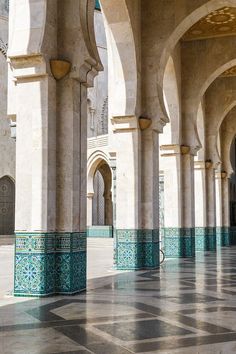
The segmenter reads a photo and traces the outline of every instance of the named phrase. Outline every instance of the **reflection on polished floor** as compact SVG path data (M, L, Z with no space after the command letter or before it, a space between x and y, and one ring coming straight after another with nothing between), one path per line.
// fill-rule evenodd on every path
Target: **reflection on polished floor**
M183 354L200 353L236 353L236 247L220 249L217 254L213 253L198 253L195 259L167 260L159 270L153 271L128 272L88 281L88 292L72 297L57 297L41 299L5 299L5 305L0 308L0 353L39 354L59 353L80 354L92 353L99 354L162 353L179 353Z

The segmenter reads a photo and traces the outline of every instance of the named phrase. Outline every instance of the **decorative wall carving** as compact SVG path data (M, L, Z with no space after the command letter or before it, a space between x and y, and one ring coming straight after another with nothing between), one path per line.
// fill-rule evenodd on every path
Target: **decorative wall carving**
M102 109L101 115L98 124L98 135L103 135L108 133L108 95L104 100L103 104Z
M0 37L0 51L5 57L6 59L7 55L8 44L3 42L3 41Z

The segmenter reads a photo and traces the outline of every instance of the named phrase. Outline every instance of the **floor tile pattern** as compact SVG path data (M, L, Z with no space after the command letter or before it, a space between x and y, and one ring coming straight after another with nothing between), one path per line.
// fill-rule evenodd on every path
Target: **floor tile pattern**
M14 353L23 354L92 354L169 353L189 354L196 353L207 354L211 353L220 354L236 353L236 246L219 248L217 252L196 252L196 258L167 259L159 269L124 273L89 281L87 292L72 297L66 296L61 296L38 299L9 299L9 303L5 299L5 305L0 307L0 354Z

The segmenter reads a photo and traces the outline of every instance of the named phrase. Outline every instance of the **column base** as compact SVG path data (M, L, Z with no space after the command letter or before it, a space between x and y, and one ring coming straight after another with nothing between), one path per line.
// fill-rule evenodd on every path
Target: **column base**
M236 245L236 228L235 226L231 226L233 227L230 227L230 241L231 245Z
M14 296L32 296L41 297L58 294L74 294L82 291L86 289L86 232L62 233L25 233L16 233L15 263Z
M216 228L214 227L197 227L193 230L195 230L195 243L196 251L216 251Z
M194 229L192 228L164 228L164 248L165 256L171 258L181 258L194 257L195 255L195 236Z
M87 237L98 238L113 238L113 228L112 226L108 226L104 225L106 226L91 226L87 227Z
M230 232L230 228L228 227L218 227L216 228L217 232L217 245L223 247L229 247L231 244L232 233Z
M159 267L159 230L145 230L123 229L119 229L115 231L116 235L115 258L116 258L115 265L116 269L123 270L133 270L150 269L154 269Z

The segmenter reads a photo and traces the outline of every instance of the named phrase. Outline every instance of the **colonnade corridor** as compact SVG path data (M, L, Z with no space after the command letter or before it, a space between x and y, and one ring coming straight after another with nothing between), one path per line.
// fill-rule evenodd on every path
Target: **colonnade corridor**
M179 354L236 354L236 49L236 0L0 0L0 354L115 354L146 353Z
M186 259L169 259L158 269L149 271L127 272L89 281L87 292L72 296L57 296L39 299L33 298L1 297L0 316L0 353L33 354L37 353L50 354L85 354L89 353L100 354L159 353L202 354L217 353L236 353L236 325L235 321L236 303L235 299L236 291L236 246L230 248L224 246L218 253L208 252L197 252L196 258Z

